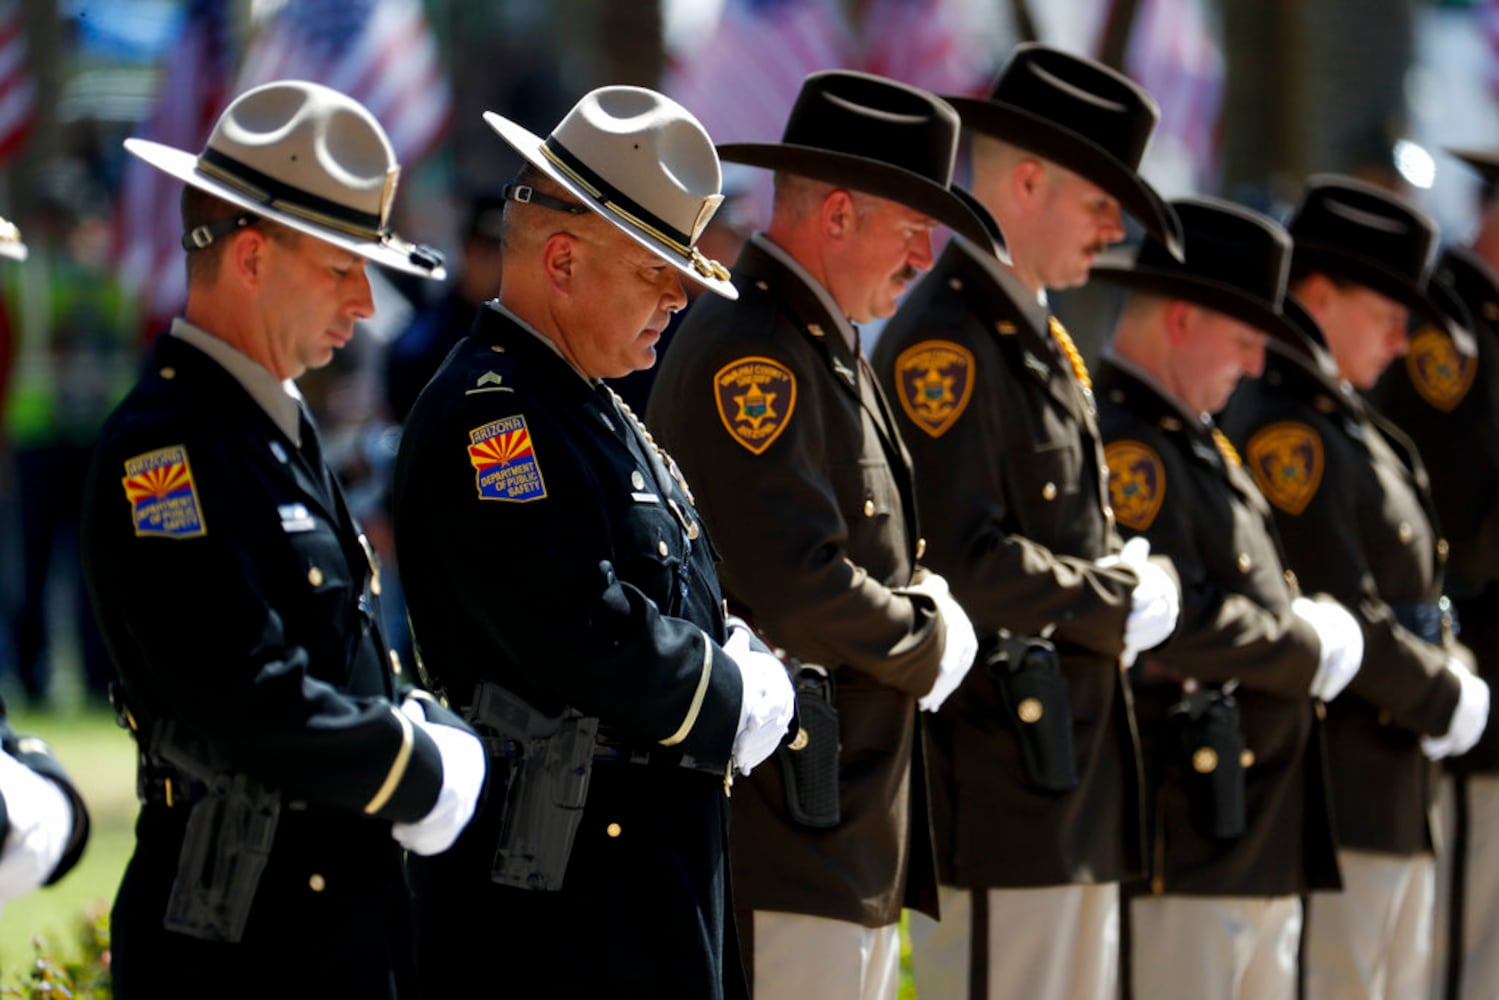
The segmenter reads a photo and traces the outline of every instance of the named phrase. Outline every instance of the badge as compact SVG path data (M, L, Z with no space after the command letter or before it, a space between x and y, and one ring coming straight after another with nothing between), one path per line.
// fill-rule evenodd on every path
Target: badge
M975 363L973 353L958 344L946 341L926 341L908 348L897 357L894 365L899 400L907 416L931 437L940 438L956 421L965 409L972 395Z
M795 376L784 366L770 358L753 356L738 359L720 369L714 376L715 397L721 421L733 439L755 455L764 453L789 423L796 401Z
M1324 453L1320 435L1305 423L1284 421L1269 425L1255 434L1249 441L1247 463L1256 483L1267 498L1278 508L1292 515L1300 514L1316 494L1324 471Z
M1430 405L1444 412L1450 412L1465 397L1473 382L1477 366L1476 359L1462 356L1455 348L1449 336L1428 325L1422 327L1411 340L1406 357L1406 364L1409 377L1416 390Z
M1163 465L1157 453L1145 443L1133 440L1122 440L1106 445L1105 457L1109 472L1110 503L1119 524L1137 531L1147 531L1161 509L1166 489L1166 478Z
M126 476L121 481L131 506L136 536L155 536L180 539L206 535L206 529L185 448L180 445L150 452L128 459L124 464Z
M518 415L500 419L471 430L469 434L468 455L476 473L475 479L479 500L523 502L544 498L547 494L524 416Z

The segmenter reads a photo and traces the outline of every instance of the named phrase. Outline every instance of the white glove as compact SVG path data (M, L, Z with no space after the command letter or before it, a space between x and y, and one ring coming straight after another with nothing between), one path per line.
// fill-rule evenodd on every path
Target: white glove
M939 673L928 693L918 699L919 708L935 713L949 695L958 688L974 661L978 650L977 638L969 618L951 594L946 579L936 574L929 574L919 583L906 588L906 592L924 594L934 600L945 627L946 638L939 665Z
M1490 704L1490 691L1488 685L1473 673L1458 659L1449 657L1446 668L1458 677L1460 684L1460 697L1445 735L1438 737L1421 737L1422 748L1428 758L1435 760L1448 756L1459 756L1471 749L1481 736L1487 722Z
M33 771L0 749L0 792L3 796L9 822L9 830L0 849L0 902L15 898L42 885L51 874L61 859L72 833L74 818L71 803L63 791L52 781Z
M414 823L394 823L392 830L393 838L409 851L422 855L436 855L449 849L472 817L484 783L487 763L482 743L473 734L450 726L428 722L417 699L407 698L399 710L436 743L442 763L442 785L436 802L427 815Z
M730 616L728 623L728 638L723 647L739 668L743 689L738 726L732 751L733 766L743 775L749 775L753 768L770 756L779 745L794 714L795 695L785 666L774 654L754 649L754 634L741 619Z
M1132 592L1132 604L1125 628L1125 647L1122 658L1126 666L1132 666L1140 653L1153 648L1167 639L1175 629L1180 612L1180 590L1169 574L1159 566L1149 561L1150 543L1146 536L1136 536L1125 543L1120 553L1098 559L1095 564L1104 569L1122 565L1134 571L1138 581Z
M1320 646L1318 667L1310 686L1310 696L1331 702L1351 681L1359 671L1364 651L1363 631L1354 616L1341 604L1329 598L1317 599L1298 597L1292 601L1292 612L1313 627L1317 634Z

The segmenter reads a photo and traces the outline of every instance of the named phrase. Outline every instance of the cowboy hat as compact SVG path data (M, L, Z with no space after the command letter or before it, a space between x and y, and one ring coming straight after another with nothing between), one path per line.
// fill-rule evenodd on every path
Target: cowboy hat
M17 226L0 216L0 257L21 261L25 260L28 255L28 249L26 245L21 239L21 235Z
M1139 164L1159 116L1159 107L1146 91L1129 78L1097 62L1033 42L1018 45L996 79L990 98L946 97L961 116L965 127L1029 151L1076 173L1108 193L1175 257L1181 253L1181 227L1166 202L1138 173Z
M573 194L582 204L692 279L728 299L738 298L727 267L704 256L694 245L722 200L720 163L709 136L697 119L678 103L652 90L630 86L607 86L588 92L544 140L520 125L493 112L483 113L487 124L530 163ZM507 187L507 198L568 210L571 205L513 184Z
M887 199L934 218L961 235L1004 256L1004 243L997 226L985 220L983 209L952 186L951 180L960 128L958 116L949 104L928 92L874 75L842 69L812 73L805 78L779 143L737 143L720 145L718 154L726 161L786 172Z
M239 95L221 114L201 153L195 154L141 138L125 139L125 149L154 167L242 209L343 248L384 266L437 280L445 276L441 255L428 247L409 243L389 231L388 218L399 172L389 140L377 120L359 102L325 86L304 81L270 82ZM183 236L184 249L199 248L254 219L242 215L219 226L201 226Z

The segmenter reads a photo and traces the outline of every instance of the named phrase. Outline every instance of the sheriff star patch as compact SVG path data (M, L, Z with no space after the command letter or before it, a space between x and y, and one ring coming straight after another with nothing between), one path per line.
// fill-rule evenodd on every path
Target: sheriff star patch
M788 425L796 403L796 383L794 375L777 361L765 357L751 356L738 359L721 368L714 376L713 385L718 412L724 426L734 440L756 455L764 453Z
M933 340L917 344L903 351L896 359L894 368L900 404L907 415L922 431L935 438L941 437L956 421L968 405L973 389L974 355L964 347L948 341Z
M469 432L468 455L475 472L475 482L479 499L506 502L524 502L545 498L547 493L524 415L515 415L488 423Z
M136 535L180 539L204 536L206 529L185 446L179 445L160 449L130 458L124 463L125 475L122 482L131 510Z
M1154 450L1142 442L1134 440L1122 440L1108 444L1105 449L1105 457L1109 472L1110 503L1119 524L1137 531L1147 531L1160 511L1166 492L1166 477L1161 459Z
M1324 471L1324 451L1320 435L1309 425L1294 421L1283 421L1268 425L1256 433L1248 442L1247 463L1255 481L1264 495L1278 508L1292 515L1299 515L1317 493Z
M1460 355L1449 336L1428 325L1422 327L1411 340L1406 357L1407 372L1415 389L1430 405L1443 412L1451 412L1466 395L1473 382L1477 366L1476 359Z

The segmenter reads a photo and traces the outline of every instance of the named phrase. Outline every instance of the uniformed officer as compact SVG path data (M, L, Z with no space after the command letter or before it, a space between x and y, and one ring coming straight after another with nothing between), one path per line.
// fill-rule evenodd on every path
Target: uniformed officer
M1152 551L1170 556L1182 583L1181 625L1165 645L1145 655L1135 671L1135 706L1144 751L1152 869L1149 892L1130 899L1131 988L1140 1000L1268 1000L1296 995L1303 892L1339 886L1316 699L1332 699L1354 677L1362 656L1362 633L1355 618L1335 601L1302 598L1283 563L1271 510L1213 419L1242 377L1263 372L1266 337L1293 343L1301 336L1281 312L1292 243L1282 227L1262 215L1213 199L1186 199L1172 203L1184 228L1185 260L1180 263L1149 237L1130 261L1101 263L1093 272L1129 292L1096 384L1112 502L1121 530L1149 538Z
M777 171L770 228L751 237L733 266L738 302L699 301L683 324L650 397L649 425L678 453L723 555L724 592L796 666L803 738L735 794L734 872L757 997L894 998L898 977L898 921L903 903L936 915L919 705L934 710L967 671L975 651L972 630L941 579L922 568L908 457L889 408L861 353L857 324L890 314L907 283L931 263L931 232L940 221L987 243L987 228L949 188L958 131L957 116L946 103L922 91L866 74L831 70L806 77L779 143L722 146L723 159Z
M1001 716L989 672L977 671L933 725L938 855L943 891L942 924L913 915L911 962L923 997L1113 997L1117 981L1118 881L1140 871L1137 750L1120 660L1164 640L1176 622L1177 583L1136 544L1123 564L1100 566L1095 561L1119 552L1088 373L1073 341L1049 310L1044 291L1083 284L1097 252L1122 238L1121 207L1176 253L1181 238L1173 212L1135 172L1159 111L1136 84L1095 62L1040 45L1016 48L988 99L953 99L973 138L974 192L1009 237L1009 267L981 244L955 238L885 331L873 358L882 384L898 401L897 420L915 459L917 496L926 519L931 565L952 580L955 595L990 641L1001 632L1048 637L1059 653L1067 693L1043 725ZM1048 725L1066 769L1051 778L1026 770Z
M546 997L737 997L745 992L727 878L728 795L734 772L747 773L786 737L795 699L783 665L738 622L725 619L710 540L677 465L601 380L648 367L670 314L684 307L683 275L729 300L736 294L725 267L698 251L695 242L721 200L719 161L706 131L684 108L655 91L607 86L587 94L544 140L492 112L485 119L528 163L507 190L502 287L413 407L401 444L395 479L395 533L417 645L428 673L493 740L494 779L481 817L448 855L415 866L421 975L428 996L482 995L503 987ZM582 779L555 790L486 706L492 700L545 717L572 714L546 746ZM539 807L523 793L528 782L545 792ZM552 848L551 866L521 856Z
M286 80L246 91L224 110L200 155L130 138L128 151L187 183L181 203L189 281L186 311L154 344L144 374L101 431L85 492L84 570L123 691L122 712L141 750L136 844L112 912L112 971L116 997L256 996L289 990L308 995L391 998L411 982L410 919L401 848L427 854L447 848L472 813L485 771L482 746L462 722L429 697L400 700L400 666L388 657L378 629L379 573L328 464L292 380L327 363L372 309L366 260L428 277L441 275L440 258L393 235L386 224L399 171L385 133L365 108L335 90Z
M1454 151L1484 178L1479 224L1470 247L1448 246L1435 265L1431 289L1454 296L1469 315L1474 350L1468 353L1443 325L1425 322L1412 335L1403 363L1391 364L1370 396L1381 411L1411 436L1430 475L1433 498L1449 548L1445 590L1452 600L1463 642L1475 654L1479 675L1492 685L1499 672L1499 421L1499 215L1493 184L1499 177L1499 150ZM1445 776L1438 791L1444 830L1438 846L1434 957L1434 997L1475 998L1490 996L1499 976L1499 856L1481 847L1499 836L1499 727L1490 725L1470 752L1444 759Z
M1224 414L1223 425L1275 512L1289 565L1308 591L1325 591L1355 612L1365 631L1364 663L1347 694L1328 708L1327 732L1342 893L1313 892L1308 904L1304 959L1309 997L1401 998L1423 995L1429 988L1434 866L1428 816L1435 774L1429 760L1465 752L1481 734L1488 712L1489 688L1462 664L1439 605L1446 542L1439 538L1423 465L1410 441L1366 404L1355 389L1368 389L1404 347L1409 310L1445 322L1426 292L1430 251L1437 236L1432 221L1386 192L1344 177L1314 176L1287 227L1294 241L1290 289L1310 317L1309 334L1299 344L1272 343L1263 379L1245 383Z

